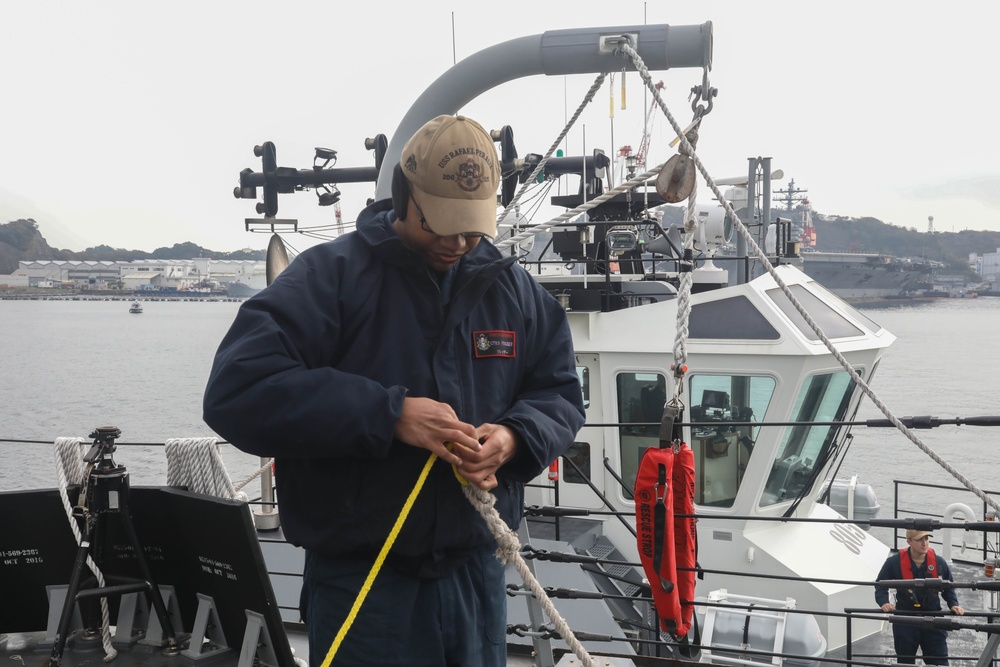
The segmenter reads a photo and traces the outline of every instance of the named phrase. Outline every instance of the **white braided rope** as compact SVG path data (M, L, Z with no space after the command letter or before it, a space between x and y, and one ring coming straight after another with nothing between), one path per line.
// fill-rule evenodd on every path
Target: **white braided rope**
M661 163L643 173L639 174L594 198L545 222L528 226L520 232L508 238L498 241L495 245L498 249L502 250L541 233L549 231L554 228L571 221L575 222L578 216L598 206L622 193L628 193L636 187L643 185L652 177L658 175L665 163ZM669 112L660 98L659 91L651 81L647 69L643 81L652 92L657 103L669 117ZM595 83L588 93L592 97L603 81L603 74ZM529 184L544 164L540 163L528 180ZM635 55L638 60L637 67L643 62ZM500 219L508 213L506 209ZM689 149L690 144L685 141ZM634 50L628 49L634 54Z
M222 460L218 439L213 437L206 438L176 438L167 440L165 447L167 462L167 484L171 486L186 486L191 492L226 498L247 500L245 494L238 493Z
M82 438L62 437L56 439L54 446L58 479L58 488L76 544L80 547L83 537L77 521L73 514L73 507L68 498L67 487L71 484L81 484L81 493L86 492L83 488L85 468L83 461ZM102 622L101 626L102 642L105 653L104 661L109 662L117 658L117 651L111 643L110 626L110 616L107 598L102 596L100 600ZM88 553L86 560L86 564L96 578L99 589L106 586L103 574Z
M1000 504L980 489L918 438L914 432L903 424L881 400L841 354L797 299L775 270L722 193L686 137L683 130L666 107L654 85L648 71L638 53L625 43L619 48L632 59L641 77L653 94L655 100L674 129L684 148L704 178L718 201L724 206L726 213L735 223L735 227L744 238L750 251L758 260L799 313L853 380L895 427L899 430L915 445L974 494L995 511L1000 512Z
M511 530L499 515L494 506L496 498L493 494L468 483L463 487L463 491L469 501L486 522L497 541L498 547L496 557L505 563L511 562L539 603L559 634L579 659L588 667L597 667L596 663L577 638L567 623L561 616L541 585L530 571L520 552L520 542L515 532Z
M695 235L697 231L696 195L697 191L695 186L690 195L684 224L685 232L682 259L682 270L679 277L678 302L676 318L676 331L673 351L675 374L674 398L678 400L683 391L683 384L684 368L687 363L687 354L686 343L689 333L689 321L691 309L690 298L693 281L693 267L691 262L686 259L689 251L693 251Z
M239 493L244 487L255 479L259 478L273 463L274 459L273 458L269 458L254 472L242 481L234 485L234 490Z
M638 175L614 188L548 221L527 227L522 231L515 235L497 242L494 246L501 250L543 232L548 231L565 223L573 221L582 213L592 209L622 193L626 192L644 183L652 177L658 174L665 163L661 163L655 167Z

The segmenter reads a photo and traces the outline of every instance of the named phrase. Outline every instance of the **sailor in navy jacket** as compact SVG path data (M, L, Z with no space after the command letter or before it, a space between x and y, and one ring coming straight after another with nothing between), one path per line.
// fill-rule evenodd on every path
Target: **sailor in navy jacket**
M243 303L215 358L204 398L204 420L214 431L244 452L275 458L279 510L285 535L292 543L328 556L374 557L380 549L428 457L428 452L393 439L405 397L427 397L451 405L460 420L475 425L493 423L510 427L519 441L516 455L496 472L496 509L511 528L519 525L524 486L570 445L584 421L582 398L565 311L525 270L484 240L463 257L444 285L439 283L420 256L402 242L391 226L396 217L388 200L372 204L359 215L356 231L300 253L267 289ZM390 564L420 578L440 577L493 537L464 496L449 464L437 461L391 551Z
M945 588L939 591L923 588L898 590L894 608L898 611L942 611L940 598L943 597L949 609L960 606L954 588ZM921 565L913 564L913 578L941 578L948 581L954 581L949 566L944 558L936 557L935 572L928 572L926 559ZM900 551L889 556L883 565L878 575L878 580L904 580L900 560ZM889 589L876 585L875 594L876 603L881 607L889 602Z
M929 546L930 532L910 529L906 533L908 548L890 555L884 563L877 577L877 581L933 578L954 581L947 560L937 556ZM942 629L893 623L894 645L899 663L913 665L919 648L925 664L948 665L947 632ZM885 612L938 612L942 610L940 600L942 596L952 614L963 615L964 611L953 588L945 588L940 591L921 587L897 589L895 605L889 599L889 588L875 584L875 601Z

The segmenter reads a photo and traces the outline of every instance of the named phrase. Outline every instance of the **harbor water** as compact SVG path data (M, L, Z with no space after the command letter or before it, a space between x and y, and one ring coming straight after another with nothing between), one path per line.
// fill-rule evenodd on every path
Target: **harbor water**
M115 460L128 468L133 484L162 484L166 478L166 463L162 446L146 446L139 443L162 445L169 438L208 437L214 435L201 419L201 399L215 350L235 316L240 303L229 301L143 301L144 313L130 315L127 301L41 300L0 300L0 344L4 354L0 363L0 439L41 442L4 448L5 461L0 468L0 491L56 486L56 472L51 443L58 437L87 437L98 426L116 426L122 431ZM227 447L222 454L234 480L251 473L259 460Z
M156 484L165 481L165 461L159 444L174 437L208 437L214 435L201 419L201 400L214 352L241 304L228 301L148 301L142 314L129 314L127 301L0 300L0 439L37 442L5 448L0 473L0 491L56 485L51 443L59 436L86 437L97 426L112 425L122 429L116 461L128 467L134 484ZM1000 299L983 297L976 299L944 299L910 305L867 309L863 313L898 336L881 361L871 387L897 416L930 415L945 418L1000 414L1000 356L996 340L1000 322ZM859 481L873 486L883 506L883 517L889 513L894 479L910 479L933 484L957 484L949 474L895 429L854 427L853 442L838 477L859 474ZM922 441L982 489L1000 490L1000 429L969 426L943 426L936 429L915 431ZM234 479L239 480L254 471L260 462L225 445L223 456ZM883 417L870 400L864 398L858 419Z

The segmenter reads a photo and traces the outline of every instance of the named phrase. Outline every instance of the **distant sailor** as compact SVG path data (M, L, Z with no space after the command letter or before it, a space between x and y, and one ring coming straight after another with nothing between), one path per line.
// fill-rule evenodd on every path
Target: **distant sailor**
M878 580L893 580L935 578L954 581L948 563L929 547L930 533L926 531L906 530L907 548L889 556L877 576ZM925 664L948 665L947 630L912 626L894 622L893 627L894 642L898 663L913 664L919 647ZM943 597L951 612L957 615L964 615L964 609L960 606L954 589L948 588L940 591L918 588L897 590L895 605L889 601L889 589L876 585L875 590L876 603L886 612L927 612L942 611L939 598Z

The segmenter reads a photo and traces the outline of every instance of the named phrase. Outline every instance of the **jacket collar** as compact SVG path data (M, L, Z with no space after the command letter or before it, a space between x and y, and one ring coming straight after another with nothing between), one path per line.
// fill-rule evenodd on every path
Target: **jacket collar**
M420 256L405 245L392 227L392 223L396 220L391 201L387 199L375 202L364 209L359 216L356 225L357 232L370 247L373 253L385 261L404 270L424 272L426 268ZM490 242L484 239L472 251L465 255L460 266L459 283L464 282L464 276L482 272L489 278L516 261L516 257L506 257Z

